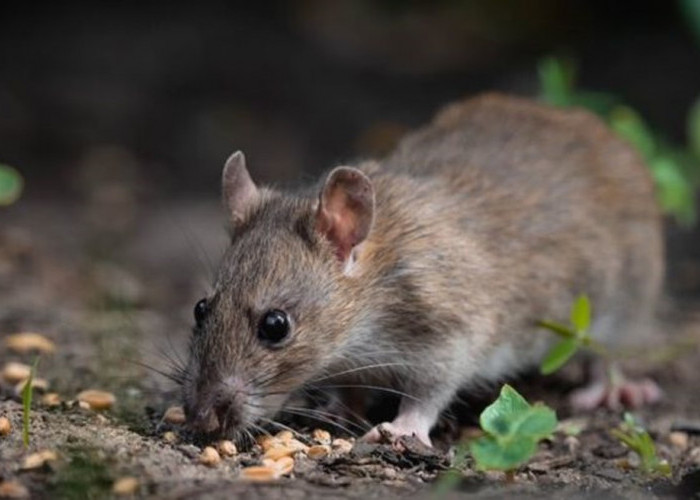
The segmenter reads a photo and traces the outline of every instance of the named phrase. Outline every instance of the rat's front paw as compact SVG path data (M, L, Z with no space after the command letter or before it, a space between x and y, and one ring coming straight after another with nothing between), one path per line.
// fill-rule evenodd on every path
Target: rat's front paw
M423 430L405 427L391 422L385 422L374 427L362 437L362 440L373 443L384 443L395 444L398 439L403 436L414 436L427 446L432 447L431 441L427 432Z

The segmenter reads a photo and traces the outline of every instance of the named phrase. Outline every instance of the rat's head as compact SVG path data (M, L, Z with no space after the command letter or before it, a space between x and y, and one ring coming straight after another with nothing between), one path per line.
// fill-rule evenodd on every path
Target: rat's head
M228 159L223 172L223 199L232 227L232 241L221 263L213 293L196 304L194 312L196 323L190 344L190 354L183 385L184 406L189 423L197 430L231 435L266 423L279 411L289 394L320 373L347 338L347 334L357 308L354 279L352 273L355 251L368 235L373 221L374 197L370 180L357 169L340 167L330 172L317 197L294 197L256 187L247 171L242 153L237 152Z

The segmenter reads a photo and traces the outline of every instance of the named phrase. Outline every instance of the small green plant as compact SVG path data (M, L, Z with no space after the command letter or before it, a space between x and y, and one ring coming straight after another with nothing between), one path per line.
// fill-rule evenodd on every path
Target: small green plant
M611 434L621 442L637 454L641 459L640 468L645 474L654 475L671 476L671 468L667 461L659 458L656 453L656 448L654 442L647 431L636 421L632 414L627 412L624 416L624 420L617 429L612 429Z
M559 336L561 340L552 347L541 363L540 370L542 374L547 375L553 373L563 366L580 348L588 348L603 354L603 347L592 338L590 330L592 313L590 301L586 295L580 295L573 303L570 315L570 326L550 321L539 321L538 325L549 330Z
M29 375L22 390L23 417L22 436L24 447L28 449L30 438L30 419L31 407L33 392L33 381L37 366L39 361L39 357L37 357L34 362Z
M14 169L6 165L0 164L0 206L8 206L15 202L21 194L23 187L23 181L21 175Z
M588 91L575 88L576 74L576 66L571 60L549 57L540 61L538 68L542 100L556 106L566 107L575 106L587 108L602 117L617 134L632 144L644 159L655 181L659 202L664 212L673 215L678 222L685 225L692 225L697 217L694 193L700 182L700 98L695 102L688 115L687 131L688 143L686 147L675 146L653 130L636 111L626 104L619 97L609 93ZM686 0L688 15L697 16L700 11L698 0Z
M485 435L469 443L469 449L479 469L486 470L499 470L510 471L527 462L536 451L538 442L551 434L556 429L557 421L555 411L542 404L531 405L516 391L507 384L502 387L499 398L480 414L480 424Z

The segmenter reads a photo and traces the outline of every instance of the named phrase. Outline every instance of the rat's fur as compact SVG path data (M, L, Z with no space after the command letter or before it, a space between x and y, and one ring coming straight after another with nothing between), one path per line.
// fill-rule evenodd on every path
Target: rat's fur
M341 373L405 392L395 425L397 432L415 432L426 441L431 426L459 389L480 380L502 379L539 362L553 337L535 325L541 319L566 321L573 298L586 292L595 306L596 333L603 342L618 343L650 326L660 296L664 269L661 221L650 176L638 155L588 111L556 109L518 98L488 95L449 106L428 126L406 137L386 160L357 166L370 180L375 199L370 234L340 263L333 238L319 228L319 189L290 195L262 188L247 203L228 192L236 206L232 243L224 258L210 303L211 312L202 330L193 336L184 397L189 419L204 429L240 430L275 415L289 393L310 382ZM256 340L256 324L261 314L271 308L287 310L293 321L293 333L285 345L271 350Z

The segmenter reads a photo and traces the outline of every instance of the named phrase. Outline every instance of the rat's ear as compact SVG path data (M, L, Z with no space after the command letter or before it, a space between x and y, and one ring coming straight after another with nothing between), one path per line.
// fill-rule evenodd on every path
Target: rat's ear
M259 193L247 170L245 158L241 151L236 151L227 160L224 167L222 177L222 194L224 206L234 224L239 224L250 206L256 203L259 197Z
M370 179L358 169L347 167L336 167L328 176L321 192L315 226L333 245L337 256L342 262L346 262L350 256L352 249L366 238L372 226L374 214L374 192Z

